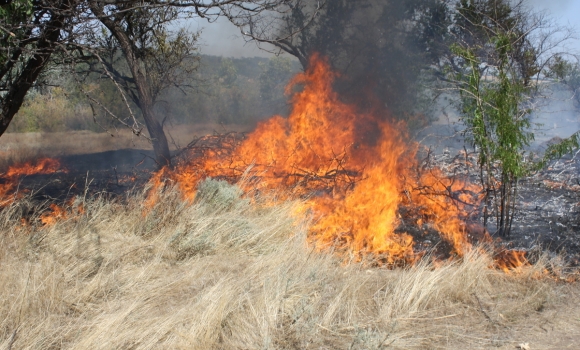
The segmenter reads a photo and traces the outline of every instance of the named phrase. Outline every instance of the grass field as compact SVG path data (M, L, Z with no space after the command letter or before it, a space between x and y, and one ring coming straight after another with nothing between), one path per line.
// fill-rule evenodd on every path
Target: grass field
M121 129L107 133L98 133L87 131L77 131L42 133L5 133L0 139L0 169L10 164L27 161L40 157L56 157L64 155L87 154L123 149L140 149L149 150L153 148L147 138L134 136L129 129ZM232 131L243 132L249 131L253 126L209 124L197 124L195 125L183 125L166 127L166 132L172 151L184 147L196 137L214 133L214 132L223 133Z
M482 253L473 253L460 260L432 265L426 261L408 269L388 270L355 263L344 264L345 258L317 251L307 241L309 218L294 215L297 202L285 202L271 207L271 198L242 199L236 187L214 182L208 184L195 203L184 202L176 191L165 191L153 208L145 208L143 193L132 194L127 201L113 201L96 198L77 199L76 205L82 205L84 212L69 216L50 226L42 226L32 217L26 226L19 220L34 205L25 197L0 212L0 349L426 349L512 349L527 342L531 349L554 349L577 348L580 340L580 307L578 286L545 277L542 272L551 262L545 261L508 275L490 268L490 258Z

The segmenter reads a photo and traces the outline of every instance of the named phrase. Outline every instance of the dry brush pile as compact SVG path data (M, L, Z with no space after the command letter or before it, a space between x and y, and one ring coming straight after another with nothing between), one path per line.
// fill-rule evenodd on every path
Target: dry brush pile
M271 206L272 198L243 198L240 188L209 178L199 185L196 200L184 202L179 191L169 189L162 193L153 208L145 208L144 194L134 194L126 201L78 198L76 204L84 209L79 214L44 226L33 218L25 225L19 219L33 206L25 197L5 208L0 214L0 349L275 349L318 348L363 349L390 347L403 349L428 347L435 348L513 346L518 342L509 331L554 303L553 284L540 276L546 264L524 267L510 276L490 268L492 261L486 254L474 251L455 261L433 264L426 258L412 267L390 270L355 263L344 265L344 259L331 254L317 252L307 242L308 217L296 218L297 202L285 202Z

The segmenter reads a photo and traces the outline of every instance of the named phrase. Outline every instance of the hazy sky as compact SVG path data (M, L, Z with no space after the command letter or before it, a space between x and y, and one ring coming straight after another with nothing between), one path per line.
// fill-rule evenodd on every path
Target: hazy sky
M572 26L580 35L580 0L528 0L530 4L534 9L541 10L547 10L557 22L562 25L567 25ZM575 47L580 48L580 44L576 43Z
M256 56L269 57L273 55L263 50L260 50L255 43L246 43L241 34L239 29L233 25L225 18L220 18L217 22L209 23L203 19L195 21L191 25L191 30L202 29L202 34L200 44L201 54L220 55L230 57L252 57Z
M192 30L203 29L201 44L201 52L205 54L233 57L271 56L272 55L257 48L255 43L245 43L238 29L225 19L221 19L215 23L208 23L204 20L193 21L189 24ZM580 0L528 0L529 4L535 9L540 10L547 10L559 24L573 26L580 35ZM569 44L580 51L580 40L579 42Z

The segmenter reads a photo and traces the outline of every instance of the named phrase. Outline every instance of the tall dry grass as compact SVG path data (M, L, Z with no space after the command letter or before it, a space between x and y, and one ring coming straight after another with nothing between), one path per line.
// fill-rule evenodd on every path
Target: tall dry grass
M518 342L506 331L551 304L551 288L546 282L534 277L541 266L531 267L516 275L507 275L488 268L492 263L485 254L472 253L460 261L446 262L435 268L426 261L409 268L392 271L355 264L343 265L344 259L315 251L307 242L308 218L293 218L297 202L286 202L275 206L265 205L271 198L244 200L235 187L211 180L205 183L196 203L183 202L176 191L165 191L154 208L144 208L144 196L137 193L124 202L99 199L76 199L84 204L85 214L59 221L53 226L22 226L19 219L33 204L25 199L3 210L0 217L0 349L297 349L462 348L513 347Z

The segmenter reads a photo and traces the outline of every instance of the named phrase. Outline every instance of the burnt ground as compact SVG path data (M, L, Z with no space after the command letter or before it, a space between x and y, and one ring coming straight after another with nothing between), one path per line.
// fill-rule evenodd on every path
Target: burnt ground
M30 175L20 179L20 188L27 189L32 193L34 198L41 200L52 200L58 202L64 201L73 196L86 194L90 195L101 194L111 197L123 195L135 189L141 188L148 180L155 168L152 151L131 149L123 149L121 150L79 155L71 155L58 158L64 170L48 175Z
M565 156L558 160L551 162L546 168L520 180L518 184L518 199L511 234L507 237L498 237L494 218L489 219L487 231L497 247L509 250L517 250L529 252L528 256L537 257L546 252L550 258L560 257L570 266L580 266L580 151L574 154ZM473 154L469 154L466 163L465 152L446 150L437 156L429 155L428 164L442 168L447 176L467 177L473 183L479 183L473 166L476 162ZM413 227L403 227L409 229L419 245L425 248L434 247L436 253L440 251L439 255L444 256L448 247L437 240L437 231L422 228L423 234L413 234ZM476 223L482 224L481 209L474 209L473 221L468 224L468 233L471 239L476 242L482 238L481 225L472 226ZM465 166L468 161L471 165Z
M580 157L577 153L553 162L544 170L521 181L518 199L518 210L515 218L511 236L504 240L508 246L526 250L539 249L563 256L570 263L576 266L580 266Z
M488 226L488 231L498 245L509 249L539 252L546 252L553 257L562 256L571 265L580 266L580 155L576 154L553 162L546 169L519 181L518 208L510 237L500 239L494 235L493 223ZM37 200L63 202L76 195L93 195L98 194L113 197L123 196L134 190L140 190L147 182L155 168L152 151L124 149L91 154L66 156L59 158L67 172L59 172L49 175L34 175L25 177L20 180L20 187L29 190ZM405 224L405 214L403 213L401 226L398 231L407 232L415 237L417 250L434 250L436 255L444 257L449 255L451 247L441 240L438 233L426 226L417 229ZM446 169L448 174L457 174L457 167L453 165L461 157L446 151L431 160L432 164ZM471 180L475 182L475 177L470 175Z

